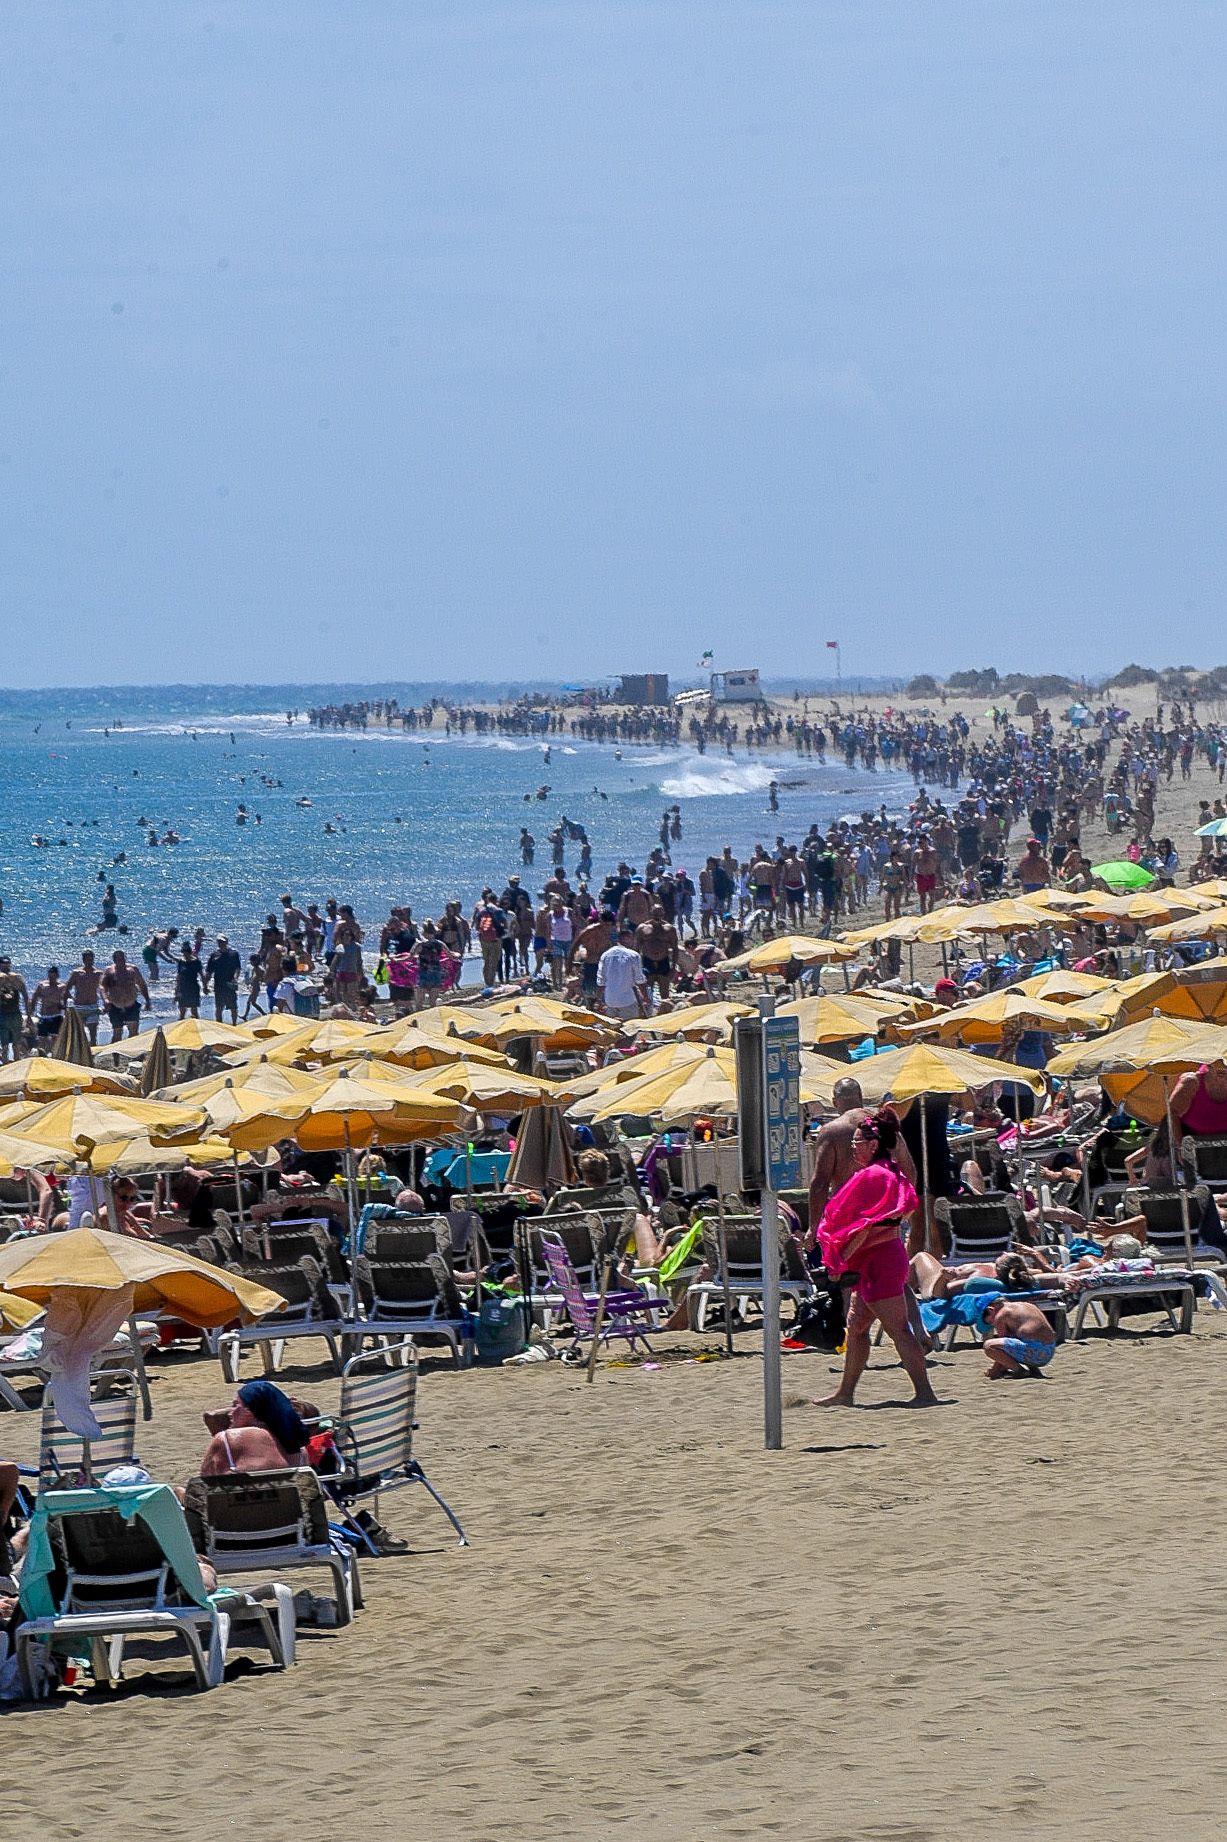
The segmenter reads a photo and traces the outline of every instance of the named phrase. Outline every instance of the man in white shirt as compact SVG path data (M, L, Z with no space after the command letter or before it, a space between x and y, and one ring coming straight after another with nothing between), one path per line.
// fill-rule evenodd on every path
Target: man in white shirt
M597 967L597 984L600 1004L606 1013L623 1021L647 1014L647 986L642 958L634 947L635 929L624 925L619 931L618 942L602 954Z

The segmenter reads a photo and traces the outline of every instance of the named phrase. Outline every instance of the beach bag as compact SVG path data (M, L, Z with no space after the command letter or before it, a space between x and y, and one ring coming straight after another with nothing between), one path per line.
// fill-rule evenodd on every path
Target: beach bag
M522 1298L488 1295L483 1297L476 1328L476 1353L478 1363L484 1366L497 1366L524 1350L526 1343L524 1328L525 1313Z
M796 1321L786 1333L790 1341L802 1343L812 1348L833 1352L838 1350L845 1337L845 1315L842 1291L838 1286L818 1291L814 1297L800 1300Z

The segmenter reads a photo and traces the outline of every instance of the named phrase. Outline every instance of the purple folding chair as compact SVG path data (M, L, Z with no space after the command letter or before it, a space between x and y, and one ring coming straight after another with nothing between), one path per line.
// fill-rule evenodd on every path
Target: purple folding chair
M542 1231L540 1238L541 1250L553 1284L562 1295L575 1335L563 1356L582 1353L581 1341L595 1334L599 1296L583 1291L565 1245L557 1235ZM603 1343L615 1338L625 1339L632 1350L641 1344L648 1353L653 1353L644 1328L658 1328L655 1313L672 1311L671 1300L645 1297L641 1292L606 1291L599 1341Z

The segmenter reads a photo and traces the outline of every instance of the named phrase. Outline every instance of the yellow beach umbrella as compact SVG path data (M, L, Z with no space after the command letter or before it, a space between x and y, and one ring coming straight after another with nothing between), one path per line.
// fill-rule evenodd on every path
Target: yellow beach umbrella
M240 1032L248 1041L263 1040L290 1035L304 1027L304 1019L284 1012L273 1012L269 1014L255 1017L237 1026Z
M163 1099L137 1099L124 1096L71 1095L26 1113L19 1121L20 1135L71 1157L83 1156L82 1147L131 1139L145 1133L159 1139L180 1140L200 1136L206 1122L202 1111ZM6 1130L12 1129L6 1116L0 1124Z
M644 1048L637 1054L620 1056L606 1066L568 1079L567 1089L576 1098L587 1096L617 1084L639 1079L680 1066L693 1067L704 1059L707 1047L700 1043L685 1040L667 1042Z
M1113 981L1099 976L1056 968L1050 971L1034 974L1009 987L1013 992L1055 1003L1072 1002L1088 1011L1096 1011L1095 999L1100 996L1115 1006Z
M187 1252L93 1228L80 1228L59 1234L29 1237L0 1247L0 1285L6 1292L45 1306L59 1293L97 1294L133 1288L132 1311L147 1311L166 1307L176 1318L202 1329L219 1328L237 1319L249 1322L282 1308L280 1295L198 1259Z
M42 1100L75 1092L134 1095L136 1090L132 1080L117 1073L48 1056L28 1058L0 1066L0 1101L18 1097Z
M1156 1014L1087 1041L1070 1045L1056 1053L1048 1065L1048 1072L1055 1077L1067 1079L1092 1078L1106 1072L1119 1073L1144 1072L1155 1069L1180 1069L1198 1065L1204 1059L1219 1059L1222 1044L1227 1044L1227 1032L1216 1031L1213 1026L1176 1017Z
M202 1130L225 1141L233 1151L261 1152L280 1142L291 1138L319 1092L321 1084L316 1081L309 1090L288 1092L278 1096L250 1086L222 1088L199 1100L198 1105L207 1124Z
M588 1012L576 1011L568 1015L560 1015L558 1010L530 997L502 1010L491 1007L490 1023L480 1039L498 1047L525 1036L541 1040L543 1048L558 1050L587 1048L595 1044L608 1041L618 1033L619 1025L609 1018Z
M889 1018L887 1010L879 1003L865 1001L854 993L841 996L835 994L810 997L777 1005L777 1015L798 1018L802 1044L823 1044L856 1041L868 1036L872 1038Z
M234 1155L231 1145L224 1138L212 1137L173 1145L157 1144L145 1134L135 1138L113 1144L97 1144L82 1163L90 1171L97 1176L126 1174L171 1173L194 1165L209 1166L232 1162Z
M761 943L740 954L718 963L713 969L717 974L738 970L764 975L782 973L794 963L804 967L844 962L857 957L857 948L849 941L839 941L801 934L786 934Z
M964 909L948 908L927 917L917 931L916 940L928 943L951 941L963 935L998 933L1005 935L1038 927L1055 925L1053 915L1021 899L1006 898L998 901L977 904Z
M341 1150L375 1143L397 1144L429 1139L445 1142L468 1130L474 1122L470 1110L450 1098L419 1091L406 1075L401 1085L342 1069L330 1071L308 1102L292 1132L284 1133L306 1150Z
M1165 894L1142 892L1117 895L1095 895L1081 911L1081 919L1100 923L1127 922L1145 928L1155 925L1168 923L1190 911L1196 904L1183 901L1174 890Z
M1148 929L1151 940L1177 942L1181 941L1209 939L1217 935L1227 933L1227 904L1204 909L1177 920Z
M361 1045L362 1051L413 1069L427 1069L460 1058L494 1068L506 1067L506 1058L499 1050L484 1046L474 1038L482 1032L479 1026L470 1025L471 1035L461 1035L453 1023L444 1027L432 1021L438 1013L428 1011L377 1029Z
M569 1111L572 1119L612 1119L624 1114L637 1114L660 1119L663 1124L681 1124L705 1116L734 1116L737 1111L736 1063L733 1051L707 1046L697 1060L581 1098Z
M1042 1031L1046 1034L1085 1034L1102 1026L1103 1019L1101 1015L1023 995L1011 990L1001 990L910 1025L899 1026L900 1035L907 1039L920 1037L945 1041L961 1041L971 1045L984 1045L1001 1042L1013 1028Z
M1059 1052L1049 1064L1049 1072L1064 1079L1097 1078L1115 1103L1125 1105L1135 1117L1155 1125L1166 1115L1172 1085L1185 1071L1227 1058L1227 1030L1192 1020L1158 1014L1108 1033L1088 1043L1073 1045Z
M206 1019L186 1017L166 1027L163 1032L167 1046L173 1051L195 1051L205 1049L238 1049L250 1045L250 1037L237 1027Z
M980 1091L998 1081L1026 1084L1037 1094L1045 1092L1044 1076L1037 1071L1008 1062L938 1045L916 1044L870 1057L847 1071L856 1077L866 1101L875 1104L889 1098L901 1103L926 1094L951 1095Z
M692 1038L701 1041L714 1037L725 1044L731 1039L733 1023L737 1017L754 1014L754 1007L741 1002L719 1001L711 1003L690 1004L672 1011L665 1011L649 1017L629 1020L622 1027L622 1033L629 1037Z
M280 1065L263 1059L237 1068L225 1068L190 1082L178 1084L159 1092L156 1098L168 1098L185 1105L201 1105L212 1095L228 1090L259 1093L277 1100L296 1093L311 1093L318 1087L320 1075L300 1069L292 1064Z
M840 938L844 944L858 947L878 941L894 940L904 944L914 944L918 938L920 928L928 922L935 921L950 911L942 909L924 917L918 914L899 917L893 920L845 932Z
M563 1084L516 1072L508 1068L494 1069L479 1064L458 1061L438 1066L413 1078L413 1088L460 1101L478 1113L503 1116L516 1114L533 1107L564 1104L572 1098L571 1090ZM374 1079L389 1078L372 1070ZM396 1071L404 1080L403 1070Z

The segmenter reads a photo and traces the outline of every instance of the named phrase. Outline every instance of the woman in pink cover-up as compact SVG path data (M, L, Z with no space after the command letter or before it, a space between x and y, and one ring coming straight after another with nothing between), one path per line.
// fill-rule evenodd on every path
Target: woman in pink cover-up
M829 1201L816 1230L828 1273L854 1282L847 1313L844 1371L838 1389L817 1405L854 1406L855 1389L869 1359L871 1328L876 1318L892 1340L914 1389L914 1405L936 1405L921 1344L909 1324L905 1292L910 1267L901 1231L906 1217L919 1205L916 1190L900 1171L893 1157L899 1134L897 1117L888 1107L860 1122L853 1143L857 1169Z

